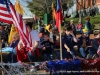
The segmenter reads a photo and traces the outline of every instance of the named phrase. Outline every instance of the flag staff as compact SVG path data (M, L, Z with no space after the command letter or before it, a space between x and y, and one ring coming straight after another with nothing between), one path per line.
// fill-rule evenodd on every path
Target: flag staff
M62 34L61 25L60 26L59 24L60 32L60 58L62 61ZM61 23L61 22L60 20L60 25Z
M62 36L61 25L63 18L61 7L61 3L60 5L61 1L59 0L57 0L57 7L56 20L56 25L58 29L60 36L60 58L62 61Z
M0 51L1 60L1 64L2 62L2 44L1 35L0 38L0 47L1 53ZM2 69L2 75L4 75L4 71Z
M2 44L1 35L0 38L0 47L1 53L0 51L1 60L1 64L2 62Z

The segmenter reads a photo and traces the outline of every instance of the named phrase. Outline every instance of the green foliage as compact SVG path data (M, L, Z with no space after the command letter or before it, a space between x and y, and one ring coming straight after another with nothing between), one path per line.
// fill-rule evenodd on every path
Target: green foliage
M27 6L31 12L35 14L39 17L43 17L44 13L48 13L52 10L49 9L51 9L51 5L53 0L35 0L29 1L27 0L28 5Z
M74 5L74 1L72 0L61 0L63 10L66 11L67 11Z
M56 0L34 0L30 1L26 0L26 1L28 5L27 6L32 13L37 15L39 17L43 17L44 13L48 13L48 14L52 11L51 6L52 8L52 3L53 1L55 8L56 6ZM74 4L73 0L61 0L62 9L65 11L70 9L68 8L71 8Z

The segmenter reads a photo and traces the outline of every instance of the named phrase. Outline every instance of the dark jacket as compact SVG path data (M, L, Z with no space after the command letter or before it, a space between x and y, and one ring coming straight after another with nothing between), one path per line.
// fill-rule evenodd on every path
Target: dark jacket
M93 39L92 42L92 49L96 52L98 50L99 44L97 39Z

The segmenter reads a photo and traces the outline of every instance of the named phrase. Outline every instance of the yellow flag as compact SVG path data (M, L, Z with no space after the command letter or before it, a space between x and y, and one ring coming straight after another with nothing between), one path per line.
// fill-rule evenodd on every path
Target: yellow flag
M52 3L52 14L54 19L56 19L56 10L55 10L53 2Z
M10 31L10 33L8 41L9 45L11 43L13 39L13 35L17 33L18 33L17 29L13 24Z
M20 4L19 0L16 0L15 3L15 9L19 14L23 15L24 14L24 10Z

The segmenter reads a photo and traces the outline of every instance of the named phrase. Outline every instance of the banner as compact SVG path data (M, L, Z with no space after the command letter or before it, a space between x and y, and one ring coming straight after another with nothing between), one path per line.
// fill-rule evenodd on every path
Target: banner
M13 39L13 35L17 33L18 33L18 32L15 26L13 25L12 25L9 37L8 41L9 45L11 43Z

